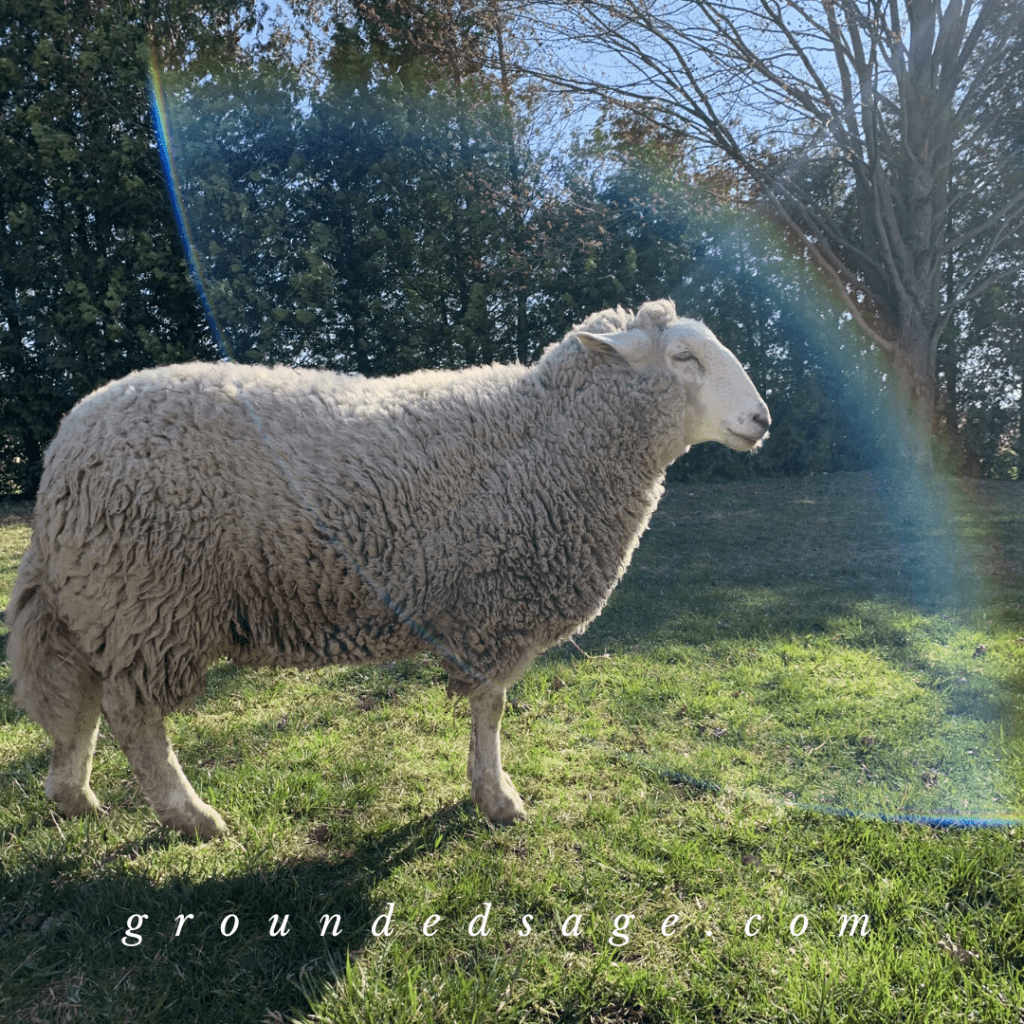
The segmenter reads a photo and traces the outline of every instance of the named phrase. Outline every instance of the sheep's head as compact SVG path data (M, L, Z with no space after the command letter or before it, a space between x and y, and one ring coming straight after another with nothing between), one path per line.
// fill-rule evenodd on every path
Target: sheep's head
M698 321L676 318L670 303L648 303L665 323L659 324L644 316L647 307L641 307L631 327L615 333L597 333L577 329L576 336L587 349L620 358L638 371L647 368L668 370L677 380L685 397L678 419L678 435L670 440L668 455L670 462L691 446L706 441L716 441L738 451L754 451L767 436L771 420L768 408L734 354L719 342L711 330Z

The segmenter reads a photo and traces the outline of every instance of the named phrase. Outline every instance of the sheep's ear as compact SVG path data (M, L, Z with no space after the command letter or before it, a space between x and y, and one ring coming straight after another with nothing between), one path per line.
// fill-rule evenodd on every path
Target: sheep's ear
M608 355L615 355L632 364L647 354L650 340L647 332L637 329L607 334L599 334L583 331L577 332L577 336L582 344L590 350Z

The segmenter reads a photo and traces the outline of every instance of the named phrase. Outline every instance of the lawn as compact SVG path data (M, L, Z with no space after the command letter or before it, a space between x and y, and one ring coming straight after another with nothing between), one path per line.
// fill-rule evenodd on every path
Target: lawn
M210 668L207 698L169 723L180 760L200 794L227 818L230 834L205 845L166 832L151 815L108 731L102 731L92 782L109 813L100 820L63 820L43 796L50 741L15 705L5 664L0 680L0 1021L37 1022L500 1022L829 1022L1024 1021L1024 832L1019 826L1024 770L1024 484L942 481L914 490L865 472L794 480L671 484L622 584L585 636L545 654L510 693L503 745L505 765L527 803L529 821L492 829L467 800L468 706L446 699L444 675L434 658L345 670L249 672L224 661ZM0 604L5 603L30 534L23 510L0 507Z

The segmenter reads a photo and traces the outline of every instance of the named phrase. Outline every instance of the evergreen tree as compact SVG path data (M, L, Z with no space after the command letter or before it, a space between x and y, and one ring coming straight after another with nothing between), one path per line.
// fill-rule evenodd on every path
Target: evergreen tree
M421 366L455 366L531 355L524 345L524 253L528 236L522 212L527 163L509 142L514 106L499 77L485 72L481 56L486 26L474 27L472 10L455 17L445 4L360 3L352 23L336 25L317 88L309 88L280 54L248 69L194 81L183 75L168 83L167 96L183 205L208 301L221 330L225 349L236 359L321 365L371 374L395 373Z
M142 366L212 355L208 333L194 295L161 172L147 88L147 63L151 44L164 40L168 56L200 60L223 27L210 4L99 3L94 0L0 0L0 137L3 149L3 173L0 177L0 490L33 494L40 475L43 451L63 415L79 397L105 382Z

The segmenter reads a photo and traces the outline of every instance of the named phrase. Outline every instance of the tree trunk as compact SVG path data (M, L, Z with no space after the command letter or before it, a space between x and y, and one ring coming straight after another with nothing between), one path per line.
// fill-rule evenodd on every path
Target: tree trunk
M895 412L897 436L895 449L890 453L893 458L911 468L931 471L933 467L932 444L938 393L937 382L936 347L929 341L930 330L921 317L910 311L901 318L893 355L894 387L898 395L898 404Z
M933 463L931 441L936 405L936 390L934 378L916 376L911 368L905 366L903 379L899 382L904 408L904 420L899 450L893 453L902 461L919 469L933 470Z

